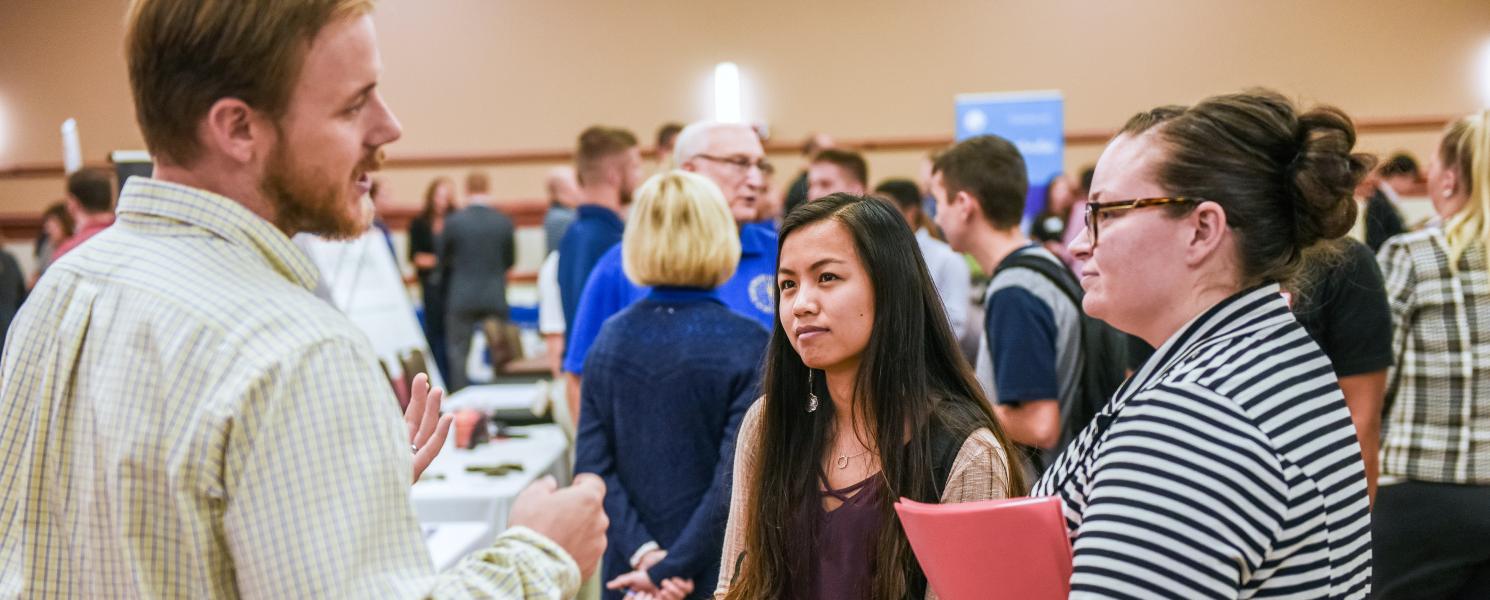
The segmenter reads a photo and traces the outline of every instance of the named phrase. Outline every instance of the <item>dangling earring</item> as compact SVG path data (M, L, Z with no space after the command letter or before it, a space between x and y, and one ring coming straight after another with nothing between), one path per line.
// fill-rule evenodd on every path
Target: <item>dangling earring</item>
M813 370L809 368L809 380L808 384L809 392L808 397L807 412L812 413L816 411L819 406L819 399L815 393L813 385Z

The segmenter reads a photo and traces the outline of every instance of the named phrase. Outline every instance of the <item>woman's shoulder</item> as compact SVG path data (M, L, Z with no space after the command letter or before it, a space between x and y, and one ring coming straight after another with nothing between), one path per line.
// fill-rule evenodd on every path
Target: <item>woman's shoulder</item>
M760 430L765 396L760 396L753 402L743 418L736 434L738 448L754 448L758 439Z
M1385 241L1377 253L1378 257L1386 257L1398 252L1405 252L1411 255L1418 256L1426 254L1431 255L1439 248L1446 245L1441 228L1429 226L1416 231L1412 231L1393 236Z
M958 457L959 461L966 459L975 459L986 457L1001 464L1006 463L1006 450L989 428L985 427L980 427L966 436L959 449Z

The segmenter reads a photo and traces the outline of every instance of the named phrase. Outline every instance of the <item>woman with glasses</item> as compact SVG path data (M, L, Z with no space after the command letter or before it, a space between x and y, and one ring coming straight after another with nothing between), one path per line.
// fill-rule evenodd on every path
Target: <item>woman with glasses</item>
M1063 500L1074 551L1072 597L1277 598L1359 598L1368 595L1371 572L1369 507L1359 445L1330 362L1289 310L1279 286L1289 284L1318 243L1347 234L1354 220L1353 187L1372 161L1352 152L1356 137L1348 116L1329 106L1303 112L1274 92L1259 91L1210 98L1192 107L1163 107L1137 114L1105 150L1097 165L1085 229L1071 249L1083 261L1084 310L1158 348L1036 484L1034 495L1057 495Z
M1019 469L1009 469L1008 446L966 361L960 356L943 308L911 233L898 210L882 200L834 193L798 207L786 216L782 231L776 283L779 316L765 360L764 397L752 407L741 425L735 460L733 487L716 599L882 599L921 598L927 583L892 507L902 497L924 502L963 502L1019 495L1024 489Z
M1428 191L1439 220L1424 230L1390 238L1380 252L1393 321L1396 368L1390 373L1388 406L1383 423L1382 463L1373 528L1378 556L1374 585L1380 597L1490 598L1490 434L1490 319L1490 160L1490 110L1459 119L1448 127L1427 170Z

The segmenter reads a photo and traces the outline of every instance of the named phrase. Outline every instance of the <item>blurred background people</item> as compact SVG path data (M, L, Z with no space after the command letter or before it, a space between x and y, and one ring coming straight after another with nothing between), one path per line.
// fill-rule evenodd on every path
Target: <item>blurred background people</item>
M442 242L446 219L456 209L456 185L450 177L437 177L427 185L420 213L409 223L409 261L414 267L420 287L423 310L422 328L441 375L449 374L448 351L446 336L446 303L438 252Z

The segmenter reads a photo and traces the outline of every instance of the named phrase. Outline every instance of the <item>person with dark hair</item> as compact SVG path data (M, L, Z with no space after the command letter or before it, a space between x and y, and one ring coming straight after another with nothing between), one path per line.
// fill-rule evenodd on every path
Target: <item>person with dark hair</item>
M1020 232L1028 185L1024 160L1012 142L996 136L971 137L943 153L934 165L933 190L938 206L937 218L953 249L970 255L991 278L984 296L983 334L975 362L977 377L999 420L1011 439L1023 446L1033 473L1038 474L1084 424L1082 397L1083 314L1080 307L1052 274L1073 285L1061 259Z
M578 138L575 167L580 190L580 200L575 219L563 236L559 246L558 278L565 322L570 325L565 333L566 346L571 336L582 293L592 270L603 254L620 242L624 229L623 217L633 192L643 179L642 160L636 137L629 130L600 126L593 126L583 131Z
M442 176L434 179L427 185L421 212L409 223L409 261L414 267L420 286L423 315L422 327L433 358L441 374L449 373L445 318L446 304L438 253L442 241L447 217L456 210L456 183L449 177Z
M1380 164L1377 170L1376 174L1382 182L1392 189L1396 199L1405 196L1419 196L1425 194L1424 179L1417 161L1409 153L1400 151L1394 153Z
M764 395L746 414L738 435L729 518L716 597L735 599L784 598L918 598L927 593L926 579L895 516L893 504L901 498L933 503L954 503L1022 495L1025 483L1019 470L1010 466L1011 451L956 343L913 236L896 208L881 200L836 193L803 205L786 216L782 229L776 289L779 312L765 362Z
M74 233L74 224L72 216L68 210L66 200L50 204L42 214L41 222L42 228L41 235L37 238L34 252L37 268L31 283L33 286L50 265L58 247L68 241Z
M682 124L675 122L668 122L661 126L656 133L654 145L654 157L659 171L664 172L673 168L673 157L675 142L678 135L684 128Z
M809 201L835 193L847 193L862 196L866 191L868 183L868 171L867 164L862 154L853 151L829 148L821 151L812 157L807 172L808 192L806 197Z
M783 216L789 213L798 206L809 199L809 192L808 169L804 167L788 188L783 204L782 211ZM801 155L810 165L811 159L823 150L834 148L836 143L832 136L825 133L818 132L809 134L803 143Z
M65 241L58 244L51 258L55 261L113 224L115 219L113 208L113 189L110 175L104 170L93 168L83 168L69 175L67 179L67 209L75 225L73 234Z
M1404 179L1414 186L1417 177L1416 164L1406 155L1397 155L1397 159L1405 159L1407 165L1390 161L1384 164L1374 173L1365 178L1357 188L1358 206L1359 213L1356 225L1350 234L1365 243L1373 253L1378 251L1386 240L1409 230L1398 207L1402 199L1399 190L1407 187L1398 182Z
M501 331L507 324L509 312L506 294L507 274L516 261L515 226L510 217L497 208L489 193L489 180L484 172L474 171L467 175L467 205L449 215L438 248L437 263L441 271L440 278L445 301L446 339L448 371L444 372L448 387L455 392L469 385L466 368L475 327L491 320L497 324L495 331ZM504 357L492 356L494 370L500 372Z
M1092 315L1158 348L1035 485L1032 495L1057 495L1063 502L1074 551L1072 597L1237 597L1364 598L1369 594L1371 571L1371 519L1360 446L1329 360L1290 311L1279 284L1292 282L1322 241L1343 237L1356 216L1351 190L1372 165L1370 156L1352 153L1356 135L1349 117L1331 106L1303 112L1282 96L1266 90L1211 97L1192 107L1166 106L1138 113L1109 144L1098 161L1085 229L1071 249L1083 261L1084 306Z
M1368 496L1374 497L1379 473L1380 427L1388 368L1393 365L1392 324L1383 278L1374 253L1363 243L1348 236L1321 244L1320 258L1306 262L1306 270L1285 293L1294 315L1330 360L1357 433L1368 487Z
M960 340L968 336L967 318L971 303L970 297L971 281L970 269L964 257L954 251L944 240L939 238L936 225L922 209L922 200L919 187L912 180L900 178L883 181L875 188L875 192L892 202L900 211L915 234L917 243L936 288L942 299L953 334Z
M1044 190L1044 205L1031 224L1031 236L1034 240L1043 244L1051 242L1064 246L1064 238L1068 216L1077 196L1076 183L1066 173L1057 173L1050 178Z
M1438 219L1430 227L1390 239L1379 252L1391 308L1396 365L1389 374L1387 406L1382 429L1381 473L1372 530L1376 545L1375 592L1382 598L1490 598L1490 489L1490 378L1484 371L1490 360L1490 223L1490 109L1455 120L1447 127L1427 168L1427 191Z
M396 263L397 253L391 231L384 219L384 214L392 207L393 201L391 197L391 187L386 180L380 177L373 177L370 183L368 195L373 213L372 227L378 230Z
M654 594L666 590L668 579L706 594L714 590L727 511L728 484L736 433L747 409L759 395L759 367L769 334L759 323L731 311L717 295L716 288L734 275L741 251L734 220L718 187L701 175L678 170L653 176L640 189L623 241L626 276L635 284L651 288L646 297L606 320L586 359L580 421L576 441L575 471L596 473L607 481L606 507L611 524L603 577L608 583L605 598L620 599L624 590Z
M0 356L3 356L3 350L6 336L10 325L20 307L27 297L27 281L16 258L7 251L0 249Z

